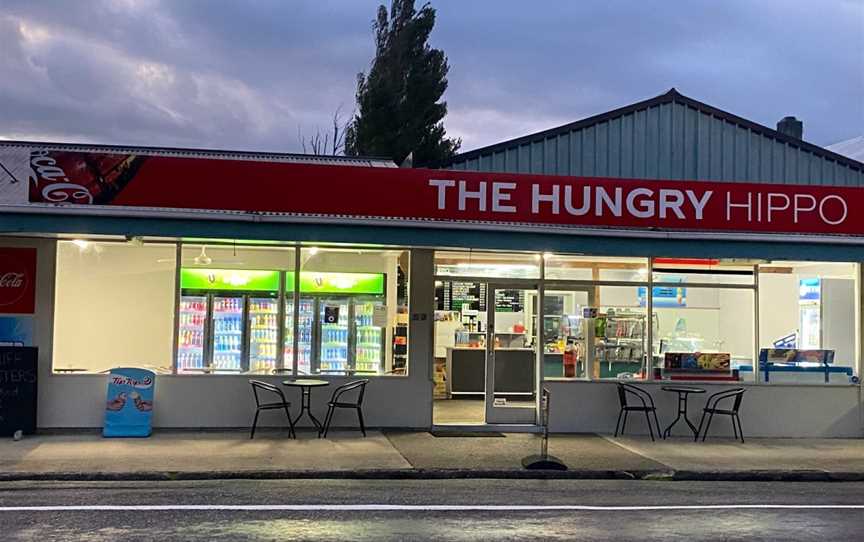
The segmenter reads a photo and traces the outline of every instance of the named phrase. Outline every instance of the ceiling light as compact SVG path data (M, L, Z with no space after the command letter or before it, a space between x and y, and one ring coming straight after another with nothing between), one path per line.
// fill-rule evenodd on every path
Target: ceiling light
M314 256L315 255L317 254L319 250L318 247L312 247L308 249L309 254Z
M85 240L74 240L71 242L79 248L79 249L84 250L89 246L89 242Z
M212 259L206 254L206 247L202 245L200 254L194 258L194 263L198 265L208 265L212 263Z

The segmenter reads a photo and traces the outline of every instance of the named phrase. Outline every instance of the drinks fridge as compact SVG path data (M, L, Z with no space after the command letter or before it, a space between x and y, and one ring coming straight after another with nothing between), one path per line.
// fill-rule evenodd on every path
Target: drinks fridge
M178 330L177 368L179 372L203 372L234 373L250 371L270 373L277 365L279 271L196 269L183 268L181 272L181 291Z
M385 328L376 319L376 307L380 307L379 311L385 307L384 284L384 275L367 273L322 273L303 272L301 276L299 288L300 292L297 338L299 374L378 374L382 373L385 354ZM286 368L291 366L295 338L290 331L293 324L293 293L286 294L285 336L284 352ZM293 277L286 277L286 292L290 284L293 288Z
M299 304L298 333L298 375L309 375L311 371L312 347L312 333L314 322L314 310L315 300L311 298L301 297ZM293 362L294 337L293 333L294 307L290 294L285 301L285 333L284 358L286 367L290 367Z

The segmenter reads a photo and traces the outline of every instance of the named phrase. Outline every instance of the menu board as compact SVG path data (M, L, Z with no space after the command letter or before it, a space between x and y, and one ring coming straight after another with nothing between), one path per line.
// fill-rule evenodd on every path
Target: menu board
M495 312L521 312L524 310L525 300L525 295L524 290L495 290Z
M460 311L463 305L467 305L470 309L482 311L486 310L486 285L482 283L462 282L451 282L444 285L443 298L443 306L444 310Z
M21 430L26 434L34 434L36 429L37 381L37 347L0 347L0 436L12 436L17 430Z

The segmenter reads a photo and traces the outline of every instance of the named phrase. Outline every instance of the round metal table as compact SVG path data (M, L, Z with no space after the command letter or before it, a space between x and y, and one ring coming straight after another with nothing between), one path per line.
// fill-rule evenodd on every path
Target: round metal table
M299 387L301 390L301 408L297 417L293 422L294 426L298 423L302 417L303 413L305 412L319 432L322 430L322 424L315 418L310 409L311 391L312 387L325 387L330 385L328 381L313 379L291 379L282 382L283 386L290 387Z
M663 386L661 389L665 391L678 393L678 411L677 416L673 422L666 428L663 434L664 439L671 436L671 431L674 426L682 417L695 436L699 430L693 425L687 417L687 402L689 394L702 394L707 391L701 388L686 386Z

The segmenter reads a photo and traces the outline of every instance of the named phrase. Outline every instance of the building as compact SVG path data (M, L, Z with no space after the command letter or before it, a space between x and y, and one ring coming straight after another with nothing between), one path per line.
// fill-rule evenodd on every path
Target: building
M799 122L784 118L778 132L673 92L558 128L459 155L449 170L401 169L384 160L0 141L0 275L20 276L0 299L0 339L39 346L39 427L48 428L100 427L105 410L105 370L117 366L147 366L158 373L153 423L158 427L248 427L253 408L249 377L277 382L289 376L311 374L339 383L363 376L370 379L365 414L370 426L426 429L439 425L536 430L541 387L551 390L551 430L612 433L618 412L616 381L636 379L657 399L662 419L674 417L676 397L660 389L670 379L694 381L709 391L745 387L742 421L748 436L862 436L860 264L864 251L864 218L855 212L864 197L864 164L802 141ZM312 410L323 411L327 390L315 390ZM630 428L646 431L640 419Z

